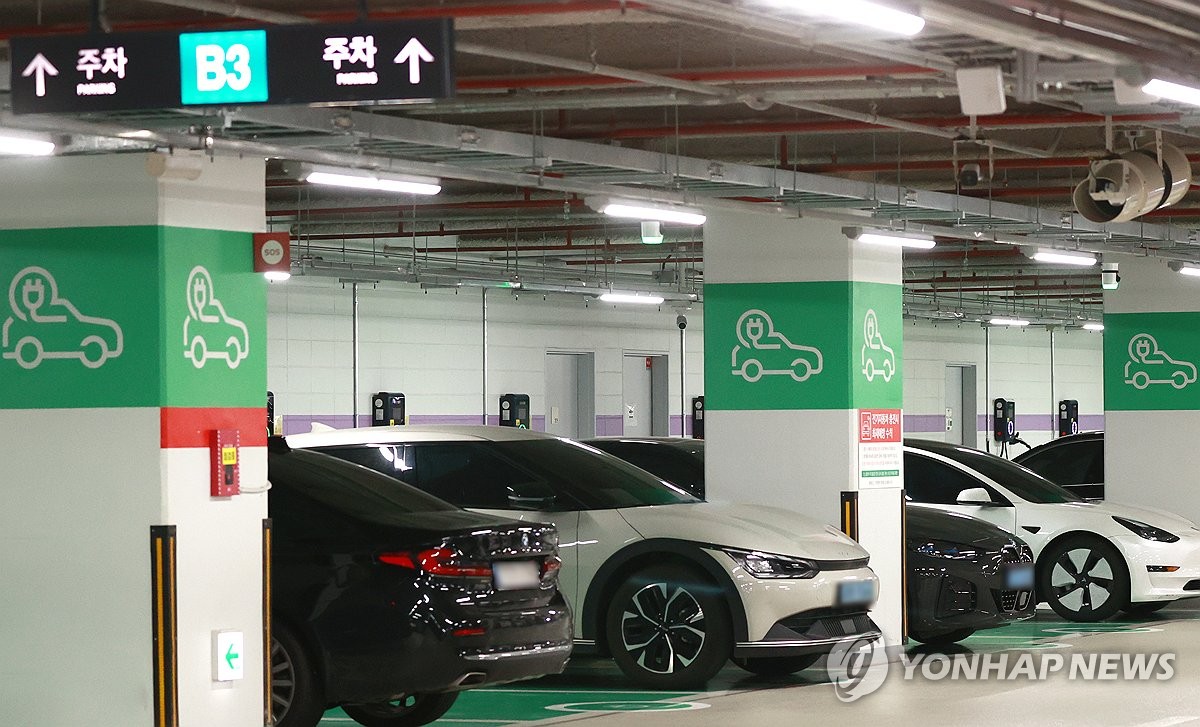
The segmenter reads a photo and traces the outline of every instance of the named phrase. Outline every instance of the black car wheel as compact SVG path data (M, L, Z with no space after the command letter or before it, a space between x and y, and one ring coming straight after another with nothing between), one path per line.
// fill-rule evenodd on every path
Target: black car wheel
M801 671L813 665L821 658L822 654L818 653L791 657L765 658L734 658L733 662L742 669L757 675L770 677L785 676Z
M1110 543L1095 536L1072 536L1056 543L1043 552L1038 573L1038 593L1058 615L1070 621L1093 622L1108 618L1129 605L1130 585L1128 570L1121 554Z
M276 727L316 727L325 712L319 679L303 647L295 636L286 628L278 624L272 624L271 683L273 710Z
M616 663L627 676L648 688L677 689L701 686L720 670L731 654L733 638L728 608L718 587L689 568L675 565L651 567L631 575L616 591L607 611L606 630L608 645Z
M1135 617L1143 617L1151 615L1171 604L1173 601L1160 601L1156 602L1149 602L1129 603L1123 610L1127 615Z
M401 699L373 704L343 705L343 710L355 721L367 727L416 727L435 721L448 711L457 699L459 692L447 692L443 693L424 693L409 695Z
M943 632L932 634L913 633L909 635L915 640L922 643L931 645L948 644L959 642L975 633L975 629L967 628L963 628L947 632Z

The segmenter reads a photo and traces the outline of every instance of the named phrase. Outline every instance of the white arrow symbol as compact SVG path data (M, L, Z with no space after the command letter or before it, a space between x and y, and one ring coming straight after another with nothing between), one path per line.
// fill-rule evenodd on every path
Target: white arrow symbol
M394 63L400 64L409 62L409 77L410 83L415 85L420 83L420 62L434 62L434 57L428 50L417 38L412 37L394 59Z
M28 77L36 73L35 84L35 93L37 97L42 97L46 96L45 81L45 75L57 76L59 72L56 67L52 65L46 57L39 52L32 60L22 73L22 77Z

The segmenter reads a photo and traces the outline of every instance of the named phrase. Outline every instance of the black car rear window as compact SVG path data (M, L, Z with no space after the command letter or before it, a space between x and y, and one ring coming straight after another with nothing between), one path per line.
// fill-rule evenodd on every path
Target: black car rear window
M361 466L312 451L294 450L288 452L273 452L269 454L269 478L274 488L293 490L332 509L359 520L386 525L411 525L411 519L404 516L416 513L459 510L456 506L409 486L397 484L396 480Z
M592 446L599 448L684 489L695 496L704 498L704 451L702 446L686 446L669 443L634 441L608 440L601 442L591 442Z
M1081 498L1038 474L1020 465L1003 458L980 451L961 447L934 450L968 467L991 479L1027 501L1040 504L1078 502Z

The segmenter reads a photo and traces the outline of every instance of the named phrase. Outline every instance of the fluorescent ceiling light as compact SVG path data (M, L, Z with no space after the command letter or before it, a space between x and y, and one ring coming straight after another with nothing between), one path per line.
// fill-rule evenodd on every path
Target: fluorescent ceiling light
M1097 258L1092 254L1055 250L1040 249L1032 257L1035 261L1050 263L1084 266L1093 266L1098 262Z
M899 247L907 247L921 249L932 249L936 244L931 237L911 237L888 233L872 233L866 232L858 235L855 239L861 243Z
M668 222L691 225L703 225L707 217L701 209L679 205L633 200L598 198L587 198L586 202L589 207L609 216L653 221Z
M613 303L627 303L651 305L658 305L664 303L664 298L660 296L608 292L599 296L601 301Z
M1090 322L1083 324L1083 329L1090 331L1103 331L1105 327L1102 323Z
M32 136L21 136L4 133L0 135L0 154L31 156L45 156L52 155L56 148L54 142Z
M1031 322L1025 319L1013 318L1008 318L999 317L990 319L989 324L997 326L1028 326Z
M274 282L282 282L290 279L292 273L285 271L268 271L263 273L264 277L269 281Z
M315 184L370 190L425 195L436 195L441 191L440 180L434 178L398 175L374 171L332 167L313 167L305 177L305 181Z
M869 27L886 32L908 36L916 35L924 28L925 20L919 16L867 0L768 0L769 4L835 20Z
M1192 105L1200 106L1200 89L1155 78L1142 87L1142 92L1155 96Z

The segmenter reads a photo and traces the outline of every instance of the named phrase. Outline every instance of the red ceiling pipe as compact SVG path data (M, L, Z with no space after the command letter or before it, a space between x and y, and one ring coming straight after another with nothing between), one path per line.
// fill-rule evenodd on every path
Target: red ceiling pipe
M565 265L572 266L587 266L600 264L607 265L638 264L657 264L659 265L673 263L701 263L704 259L695 257L689 258L679 258L670 257L666 258L622 259L605 258L590 260L570 260L564 261Z
M1094 291L1098 286L1094 283L1086 285L1049 285L1045 286L1037 285L1010 285L948 287L943 289L934 287L915 291L916 292L945 292L949 291L956 292L1003 292L1007 291L1016 292L1026 292L1031 293L1043 291Z
M984 249L945 251L940 251L920 253L913 252L913 254L918 255L920 260L940 259L961 260L965 257L972 259L991 257L1019 257L1023 254L1014 247L997 249Z
M351 207L317 208L301 210L293 209L271 210L266 213L267 217L310 215L335 215L343 213L349 214L379 212L409 212L415 209L418 213L431 211L466 210L552 209L561 209L566 203L573 209L584 208L585 204L582 199L573 198L566 200L559 199L475 201L410 205L390 205Z
M1073 273L1055 274L1044 273L1040 274L1021 274L986 276L964 276L956 277L940 276L918 279L904 279L904 285L928 285L972 283L977 284L992 282L1003 283L1021 280L1041 280L1050 279L1057 280L1080 279L1094 279L1099 273Z
M444 17L461 18L496 17L512 17L610 11L641 10L646 8L639 2L620 0L566 0L561 2L491 3L468 5L441 5L391 10L372 10L369 14L370 20L406 20ZM255 21L240 18L205 17L188 20L155 20L117 21L111 24L114 31L167 30L185 28L259 24ZM85 23L60 24L11 27L0 31L0 40L12 37L90 32L90 26ZM318 22L352 22L359 19L357 10L340 11L301 12L296 15Z
M1181 208L1169 207L1151 212L1142 216L1148 218L1195 218L1200 217L1200 208Z
M915 65L893 65L851 66L819 66L792 68L731 69L660 73L665 77L696 82L727 83L743 82L758 83L781 81L816 80L850 80L868 77L924 76L937 75L940 71ZM459 78L456 84L458 90L503 90L512 89L593 87L598 86L635 86L640 84L631 80L590 74L558 74L554 75L525 75L505 77L485 77Z
M945 160L928 160L902 161L898 166L896 162L838 163L799 166L799 171L811 173L875 173L895 172L899 166L900 171L932 171L953 169L953 160ZM1085 167L1091 162L1091 157L1053 157L1051 158L1027 158L997 159L994 163L996 169L1029 169ZM1200 162L1200 154L1188 154L1188 160L1193 163Z

